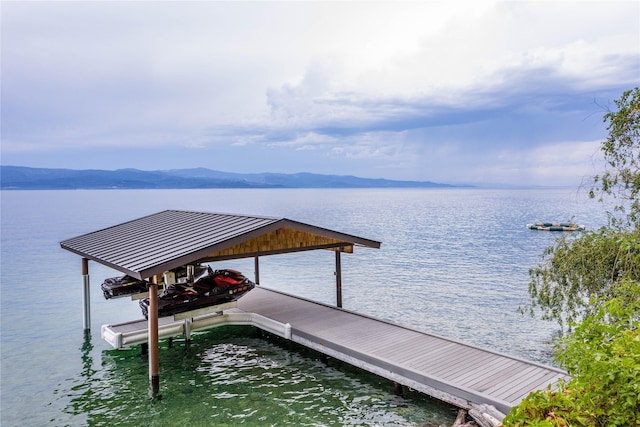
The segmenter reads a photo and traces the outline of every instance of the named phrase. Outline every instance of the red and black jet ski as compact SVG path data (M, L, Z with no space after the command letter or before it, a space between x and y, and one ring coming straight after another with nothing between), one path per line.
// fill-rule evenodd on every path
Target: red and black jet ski
M105 299L120 297L147 292L149 283L146 281L137 279L128 275L124 275L119 277L109 278L104 281L101 286ZM189 273L187 266L182 266L170 271L175 279L179 281L185 281ZM208 266L194 265L191 273L199 276L208 271Z
M158 297L158 313L160 317L172 315L183 312L236 300L255 287L255 283L251 281L238 271L229 269L213 270L209 266L203 273L194 275L192 280L188 280L183 283L175 283L168 285ZM149 297L139 300L143 315L147 318L149 306Z

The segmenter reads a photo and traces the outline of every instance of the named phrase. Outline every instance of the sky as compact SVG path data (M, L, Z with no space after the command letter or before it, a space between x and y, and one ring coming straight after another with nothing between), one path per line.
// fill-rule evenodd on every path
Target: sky
M640 85L640 1L447 1L256 1L130 1L4 1L0 4L1 36L1 164L47 168L164 170L201 167L230 172L318 173L448 183L488 183L522 185L578 185L600 169L599 146L608 134L603 118L623 92Z

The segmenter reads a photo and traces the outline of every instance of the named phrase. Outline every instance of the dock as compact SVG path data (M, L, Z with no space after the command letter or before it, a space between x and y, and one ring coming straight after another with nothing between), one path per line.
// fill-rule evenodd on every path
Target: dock
M231 306L214 308L211 313L190 313L182 316L161 318L159 325L160 337L176 336L223 325L251 325L309 348L461 408L470 409L479 405L490 405L505 414L531 392L552 386L563 378L570 378L563 370L434 335L340 308L312 301L263 287L257 287ZM102 336L115 347L139 344L147 341L147 321L143 320L123 324L103 326Z
M353 254L356 247L379 249L381 242L285 218L205 212L167 210L61 241L61 248L81 256L83 327L86 334L90 329L90 286L89 261L94 261L146 283L149 300L148 319L103 326L101 332L103 338L116 348L148 343L149 376L152 397L158 396L160 382L159 339L182 335L188 340L192 332L205 330L224 325L251 325L390 380L469 411L486 408L503 416L532 391L552 387L561 379L569 377L564 371L378 319L342 308L342 254ZM314 250L327 250L335 253L336 307L319 303L259 286L235 302L159 318L158 291L160 284L172 282L169 272L185 266L253 257L256 286L260 284L259 258L266 256Z

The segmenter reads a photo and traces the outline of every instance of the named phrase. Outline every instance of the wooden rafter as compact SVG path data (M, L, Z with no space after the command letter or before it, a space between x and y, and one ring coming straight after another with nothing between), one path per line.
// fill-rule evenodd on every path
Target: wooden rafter
M229 259L240 257L266 255L320 249L338 250L342 252L353 253L353 244L345 241L321 235L289 228L279 228L249 240L244 241L226 249L214 252L206 256L203 260Z

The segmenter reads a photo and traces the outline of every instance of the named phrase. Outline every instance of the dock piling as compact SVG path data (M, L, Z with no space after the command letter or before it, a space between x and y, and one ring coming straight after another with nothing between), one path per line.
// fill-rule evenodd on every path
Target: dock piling
M90 279L88 267L88 258L82 258L82 265L83 287L83 323L84 333L89 332L91 328L90 311Z
M183 333L185 340L185 349L187 352L190 348L191 327L193 318L186 318L183 325Z
M155 275L152 282L149 286L149 299L148 322L149 363L149 377L150 375L152 397L156 397L159 392L159 348L158 325L158 288L159 276Z
M393 383L394 389L394 395L402 397L403 395L403 385L399 383L394 381Z
M342 284L341 275L342 277L341 270L341 252L342 248L335 251L336 277L336 305L338 308L342 308Z

